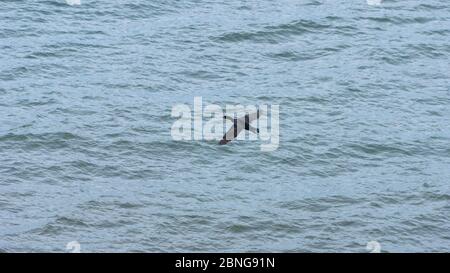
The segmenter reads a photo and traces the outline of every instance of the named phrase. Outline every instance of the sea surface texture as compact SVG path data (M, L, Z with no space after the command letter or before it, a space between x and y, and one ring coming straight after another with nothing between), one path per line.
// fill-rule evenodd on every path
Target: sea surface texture
M381 252L450 252L450 0L385 0L379 5L369 5L366 0L218 0L214 1L186 0L80 0L0 0L0 252L66 252L79 242L82 252L366 252L377 246ZM266 152L260 150L261 141L234 141L224 146L208 140L174 141L171 136L172 107L180 103L193 107L194 97L203 97L203 104L280 105L280 142L278 150Z

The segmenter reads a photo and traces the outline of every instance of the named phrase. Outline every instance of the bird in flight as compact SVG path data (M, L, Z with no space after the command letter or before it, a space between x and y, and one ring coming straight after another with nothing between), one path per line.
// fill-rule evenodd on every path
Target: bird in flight
M231 141L238 136L240 132L244 129L254 133L259 133L259 129L254 127L250 125L251 122L258 119L260 117L261 111L257 109L257 112L250 114L248 114L243 117L236 119L234 119L228 116L223 116L224 119L227 119L233 122L233 125L227 132L220 141L219 143L220 145L224 145Z

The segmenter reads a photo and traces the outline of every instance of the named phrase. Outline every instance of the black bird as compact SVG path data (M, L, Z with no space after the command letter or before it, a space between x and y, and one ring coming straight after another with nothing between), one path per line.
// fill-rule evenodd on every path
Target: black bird
M254 133L259 133L259 129L254 127L250 125L251 122L259 118L261 111L259 110L255 113L245 115L245 116L238 119L234 119L228 116L223 116L224 119L227 119L233 122L233 127L231 127L225 135L224 135L222 140L220 140L219 144L222 145L226 144L238 136L240 132L244 129L250 131Z

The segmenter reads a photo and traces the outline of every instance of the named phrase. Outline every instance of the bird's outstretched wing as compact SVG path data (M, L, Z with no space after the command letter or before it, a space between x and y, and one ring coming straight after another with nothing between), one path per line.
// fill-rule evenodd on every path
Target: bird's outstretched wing
M261 110L257 110L256 112L249 114L248 114L241 118L239 120L243 121L247 123L250 123L259 118L262 113L262 111Z
M249 129L248 130L253 133L256 134L260 133L259 132L259 129L254 127L250 125L249 124Z

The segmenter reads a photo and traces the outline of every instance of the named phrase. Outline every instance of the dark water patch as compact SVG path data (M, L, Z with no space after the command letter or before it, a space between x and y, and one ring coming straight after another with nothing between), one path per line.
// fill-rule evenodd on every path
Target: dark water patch
M331 197L326 197L314 199L310 198L305 199L301 200L279 202L278 207L290 210L303 210L313 212L321 212L329 210L335 208L340 207L351 206L357 204L367 202L363 199L359 198L351 198L343 196L329 196Z
M14 29L7 29L3 28L0 32L0 39L13 38L25 37L29 36L27 37L39 36L37 35L39 34L35 33L32 32L37 30L34 28L21 28L20 30Z
M296 52L288 51L277 53L267 55L275 59L283 59L290 60L294 61L301 60L297 54Z
M17 104L18 106L27 107L33 107L46 106L54 104L56 104L59 102L55 99L53 98L49 98L46 100L36 100L32 101L29 99L19 100Z
M399 65L411 63L420 56L407 50L399 48L392 48L388 49L375 49L369 52L369 55L371 59L381 61L391 65Z
M247 11L252 10L251 6L245 5L241 6L240 6L236 9L241 10Z
M448 6L444 5L442 5L434 3L423 3L418 5L414 8L417 10L423 10L430 11L439 10L443 10L448 9Z
M34 52L25 56L24 58L31 59L37 59L58 58L70 57L74 56L74 54L78 52L78 50L74 48L67 48L63 49L59 49L51 51L40 51Z
M333 15L331 16L326 16L325 19L327 20L334 21L339 21L337 22L342 21L345 19L342 17Z
M8 206L9 204L10 203L0 200L0 208L4 208Z
M101 44L86 43L70 42L72 43L68 43L62 44L62 46L66 46L70 48L74 48L81 49L85 48L86 49L92 48L97 49L112 49L116 48L116 46Z
M48 141L46 142L56 141L61 140L59 141L76 140L83 140L83 138L74 134L67 132L55 132L57 133L53 133L31 134L33 133L27 134L15 134L11 133L1 136L0 137L0 142L12 142L33 141Z
M189 226L189 225L201 227L204 226L209 226L214 223L217 219L213 217L208 216L204 216L191 214L192 215L184 215L180 217L180 224Z
M407 46L407 49L411 51L412 52L416 52L421 53L419 54L428 58L441 58L446 56L450 51L450 46L441 46L430 44L411 44Z
M231 225L226 228L227 230L228 231L234 233L243 233L248 232L253 230L252 226L248 225L240 224L235 224Z
M66 164L70 166L75 168L84 173L91 173L95 174L99 172L96 171L101 169L101 167L100 166L92 162L87 161L83 160L77 160L73 161L68 161ZM109 170L108 174L109 173L113 170L115 171L115 174L117 174L121 171L116 171L114 167L111 167L108 169L107 165L105 168Z
M323 2L321 1L315 0L312 0L308 1L309 2L303 4L303 5L308 6L319 6L323 4Z
M24 76L30 73L30 68L24 66L20 66L15 68L9 69L5 71L1 71L0 74L0 79L6 81L13 80L17 77Z
M64 108L58 107L48 112L51 114L58 115L66 115L83 116L87 116L94 115L98 113L96 110L92 109L86 109L79 106L75 107L69 108Z
M415 24L423 24L434 21L435 19L436 18L426 17L408 17L388 16L378 17L372 16L374 17L359 17L358 20L366 20L378 23L385 23L398 25Z
M352 37L364 35L364 31L363 33L359 28L352 25L340 25L329 29L331 33L331 34L335 34L339 35Z
M278 53L274 53L265 55L276 60L299 61L313 60L316 59L327 56L332 55L348 47L346 46L339 46L341 47L331 48L323 48L314 50L314 52L302 51L303 52L291 51L285 51Z
M435 35L447 37L450 36L450 29L440 29L436 30L430 30L424 31L421 33L425 34L430 35Z
M362 221L344 220L341 220L334 222L332 225L336 227L342 228L357 227L359 228L365 225L364 224Z
M227 33L217 37L213 37L212 40L220 42L245 42L247 41L259 43L278 43L282 42L290 37L318 31L325 29L330 26L325 24L320 24L316 22L307 20L298 20L290 23L264 27L263 30L248 32L243 31L239 32Z
M274 220L255 220L250 223L237 223L226 226L226 230L232 233L239 234L251 234L251 236L260 237L254 233L265 234L265 236L269 236L271 239L276 240L280 236L289 236L289 234L297 234L302 233L302 229L301 225L302 221L300 219L298 222L292 221L288 223L280 223ZM222 229L222 226L218 226L219 229Z
M75 226L88 227L88 224L87 224L83 221L80 219L65 217L58 217L55 221L55 223L65 226L65 225L70 226Z
M57 1L53 1L50 0L46 1L40 1L40 4L43 5L48 5L48 6L70 8L71 6L67 4L65 0ZM41 9L43 9L42 7Z
M392 156L410 156L413 154L409 151L393 145L383 144L370 143L367 143L363 144L350 144L345 146L357 152L360 152L369 155L373 155L388 154Z
M424 194L424 198L427 200L434 201L450 201L450 194L443 193L427 192Z
M86 95L88 96L84 96L83 95L82 100L93 101L105 101L106 99L105 97L93 95Z
M131 129L133 130L132 131L136 133L143 134L156 134L161 132L162 130L161 128L157 128L141 127L135 127Z
M42 63L33 65L16 67L5 71L0 72L0 79L6 81L13 81L19 79L22 81L27 78L31 78L37 75L44 79L48 79L61 78L63 73L72 71L72 68L67 66L62 63Z
M416 206L422 206L425 204L432 202L445 202L450 200L450 195L443 193L427 191L423 192L423 191L418 190L415 192L408 193L406 192L398 192L395 194L386 193L373 196L372 201L375 206L383 208L384 207L394 205L404 205L408 204Z
M85 210L92 210L90 209L96 210L100 210L105 209L108 207L108 203L107 203L104 201L93 200L89 200L79 205L76 207Z
M445 105L450 103L450 98L444 97L436 97L432 98L419 98L413 99L416 103L425 105L434 106Z
M196 200L202 203L205 202L212 202L217 200L216 196L210 196L202 194L195 194L183 192L175 191L177 192L171 192L173 195L179 198Z
M430 221L431 220L425 220L423 219L425 218L420 216L410 220L406 220L401 222L403 228L402 229L398 229L399 233L403 234L403 235L407 236L411 234L423 234L424 230L426 230L428 235L429 234L437 234L440 238L441 234L445 233L447 229L446 228L442 226L442 221L437 220L437 221L434 219Z
M66 230L65 228L59 225L51 224L46 224L44 227L33 230L31 231L34 233L36 233L40 235L44 235L55 236L62 233Z
M145 206L142 204L127 202L117 202L116 204L119 208L128 209L135 209L140 208Z
M379 195L374 202L380 206L385 206L397 204L400 204L404 202L404 199L401 197L394 195ZM412 196L413 198L417 198L417 196Z
M205 80L218 80L222 78L222 76L218 75L219 74L209 72L204 70L199 70L195 71L184 71L179 74L181 74L187 77L196 79Z
M193 152L197 151L201 149L212 150L216 150L216 145L212 145L206 142L190 141L175 141L171 140L167 141L157 141L149 142L135 141L123 140L119 140L114 142L110 145L110 149L124 150L129 149L133 150L152 151L164 151L167 153L173 153L187 151Z

